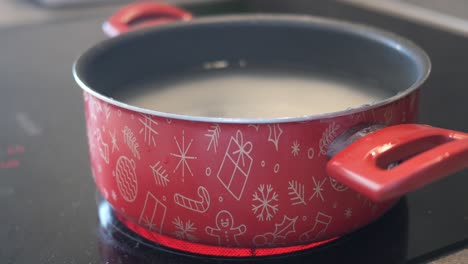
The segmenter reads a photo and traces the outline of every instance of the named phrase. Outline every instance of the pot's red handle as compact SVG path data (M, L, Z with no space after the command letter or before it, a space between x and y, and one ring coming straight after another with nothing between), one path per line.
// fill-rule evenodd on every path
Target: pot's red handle
M379 202L398 197L454 172L468 168L468 134L461 132L432 127L426 125L404 124L384 128L368 135L351 144L331 159L327 165L327 171L330 176L370 198L375 202Z
M189 12L183 9L163 3L147 1L148 2L139 2L130 4L120 9L103 24L103 30L108 36L113 37L131 30L147 27L180 20L188 20L192 19L192 14Z

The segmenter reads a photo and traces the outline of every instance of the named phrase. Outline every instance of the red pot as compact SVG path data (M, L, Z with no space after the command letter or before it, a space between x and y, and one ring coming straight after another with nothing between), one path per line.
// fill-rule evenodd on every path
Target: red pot
M92 170L98 189L115 210L120 220L137 233L165 246L199 254L231 256L245 256L275 254L304 249L347 234L368 224L389 210L404 194L468 166L468 134L424 125L410 124L417 121L420 89L430 72L430 62L425 53L411 42L389 33L359 25L316 18L292 16L230 16L198 19L187 22L164 23L179 19L188 20L192 15L177 8L155 3L138 3L122 9L105 24L106 32L116 35L126 31L135 20L156 15L164 18L145 22L145 26L155 23L159 26L123 34L99 44L85 53L74 66L74 77L84 91L84 100ZM265 67L281 62L322 67L331 72L345 71L351 74L376 78L384 89L396 89L399 93L386 99L360 107L324 114L289 118L255 119L192 116L148 110L112 99L115 93L148 76L172 74L183 76L187 69L221 56L225 58L258 61Z

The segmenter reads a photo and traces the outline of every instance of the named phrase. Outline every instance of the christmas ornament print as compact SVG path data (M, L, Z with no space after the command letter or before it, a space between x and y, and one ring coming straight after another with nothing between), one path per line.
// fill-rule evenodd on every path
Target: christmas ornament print
M118 160L116 165L115 174L117 182L118 189L122 197L128 202L132 202L136 199L138 191L138 185L136 173L136 168L135 161L124 156L121 156Z
M341 192L345 191L349 189L349 187L339 182L335 179L331 177L329 177L329 180L331 185L333 189L339 192Z

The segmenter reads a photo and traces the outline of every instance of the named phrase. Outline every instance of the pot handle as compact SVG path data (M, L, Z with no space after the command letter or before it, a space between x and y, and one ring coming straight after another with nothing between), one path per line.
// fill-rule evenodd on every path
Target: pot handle
M468 167L468 134L461 132L438 128L425 125L409 124L403 124L379 129L368 134L352 143L336 154L327 164L328 175L371 199L376 202L380 202L399 197L445 176Z
M102 29L109 37L113 37L129 31L131 30L144 28L180 20L192 20L192 14L186 10L173 6L164 3L147 1L140 2L134 3L125 6L112 15L103 25Z

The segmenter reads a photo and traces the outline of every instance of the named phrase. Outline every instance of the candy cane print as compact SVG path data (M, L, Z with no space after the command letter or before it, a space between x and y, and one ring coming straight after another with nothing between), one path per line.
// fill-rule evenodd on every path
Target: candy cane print
M174 200L177 205L196 212L203 213L207 211L210 205L210 197L208 192L206 188L202 186L199 186L197 192L197 193L200 198L199 200L192 199L177 193L174 196Z

